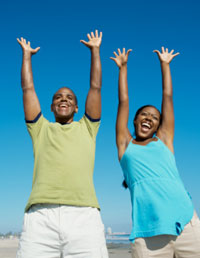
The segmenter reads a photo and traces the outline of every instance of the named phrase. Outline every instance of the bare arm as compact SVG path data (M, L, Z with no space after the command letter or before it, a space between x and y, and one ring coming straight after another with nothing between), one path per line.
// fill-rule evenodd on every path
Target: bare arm
M163 90L162 97L162 120L161 124L157 133L158 137L167 145L172 152L174 152L173 146L174 130L174 117L173 102L173 98L172 81L170 69L170 63L174 57L178 55L180 53L173 54L174 50L173 50L169 53L167 47L165 51L163 46L162 48L162 52L161 54L158 50L154 50L157 54L159 58L161 66L162 76L162 86Z
M40 106L34 87L33 81L32 66L31 59L32 55L33 55L38 52L40 48L32 49L30 45L30 42L26 43L26 40L22 37L21 40L17 39L18 43L21 45L23 53L23 57L21 75L21 84L23 92L23 100L25 116L25 119L30 121L34 120L39 113L41 111Z
M115 62L119 68L119 72L118 91L118 99L119 97L118 111L116 125L116 142L118 150L118 156L119 160L121 159L126 149L128 144L132 137L128 129L129 106L128 88L127 75L127 66L128 56L131 51L130 49L129 49L126 54L125 49L124 47L122 54L119 48L118 51L118 55L114 51L115 58L111 57L111 59L115 61Z
M100 119L101 115L101 95L102 75L101 65L100 54L100 47L102 39L102 31L98 37L98 32L96 29L95 34L92 31L91 34L87 34L87 36L89 40L88 42L81 40L82 43L88 47L91 51L91 60L90 81L90 87L87 98L85 108L86 113L93 119Z

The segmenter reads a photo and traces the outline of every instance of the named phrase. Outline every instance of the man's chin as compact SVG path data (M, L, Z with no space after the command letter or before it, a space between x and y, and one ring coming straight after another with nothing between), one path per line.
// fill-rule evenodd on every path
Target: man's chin
M61 121L62 122L63 121L67 121L73 119L74 115L75 114L68 114L64 113L66 114L61 113L57 113L55 116L56 121Z

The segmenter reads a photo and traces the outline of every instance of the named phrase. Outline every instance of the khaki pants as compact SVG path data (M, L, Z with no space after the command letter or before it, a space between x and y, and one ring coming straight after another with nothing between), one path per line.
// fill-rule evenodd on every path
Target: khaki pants
M139 238L135 239L135 243L131 244L132 252L132 258L200 258L200 220L195 212L192 220L187 224L182 232L179 236L165 235L161 235L153 237Z

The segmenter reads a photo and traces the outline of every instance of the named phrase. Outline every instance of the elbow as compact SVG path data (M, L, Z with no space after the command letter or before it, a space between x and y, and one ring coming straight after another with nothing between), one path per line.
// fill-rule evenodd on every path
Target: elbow
M129 99L129 98L127 94L120 94L119 97L119 103L127 103L128 105Z
M30 92L34 91L34 86L32 85L25 85L27 86L22 86L22 90L24 94Z
M119 105L125 107L129 107L129 103L128 99L119 99Z
M98 82L92 81L90 85L90 86L92 89L101 90L101 82Z
M173 94L170 90L170 92L168 91L164 91L163 94L163 98L165 98L169 99L169 100L173 98Z

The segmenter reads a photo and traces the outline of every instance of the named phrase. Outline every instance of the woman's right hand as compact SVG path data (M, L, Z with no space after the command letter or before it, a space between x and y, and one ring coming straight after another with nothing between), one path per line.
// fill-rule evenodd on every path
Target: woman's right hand
M133 50L131 49L127 50L127 52L126 52L124 47L122 53L118 47L118 55L114 50L113 54L115 55L115 59L114 57L110 57L111 60L114 60L118 67L120 68L125 65L127 64L128 60L129 53Z

